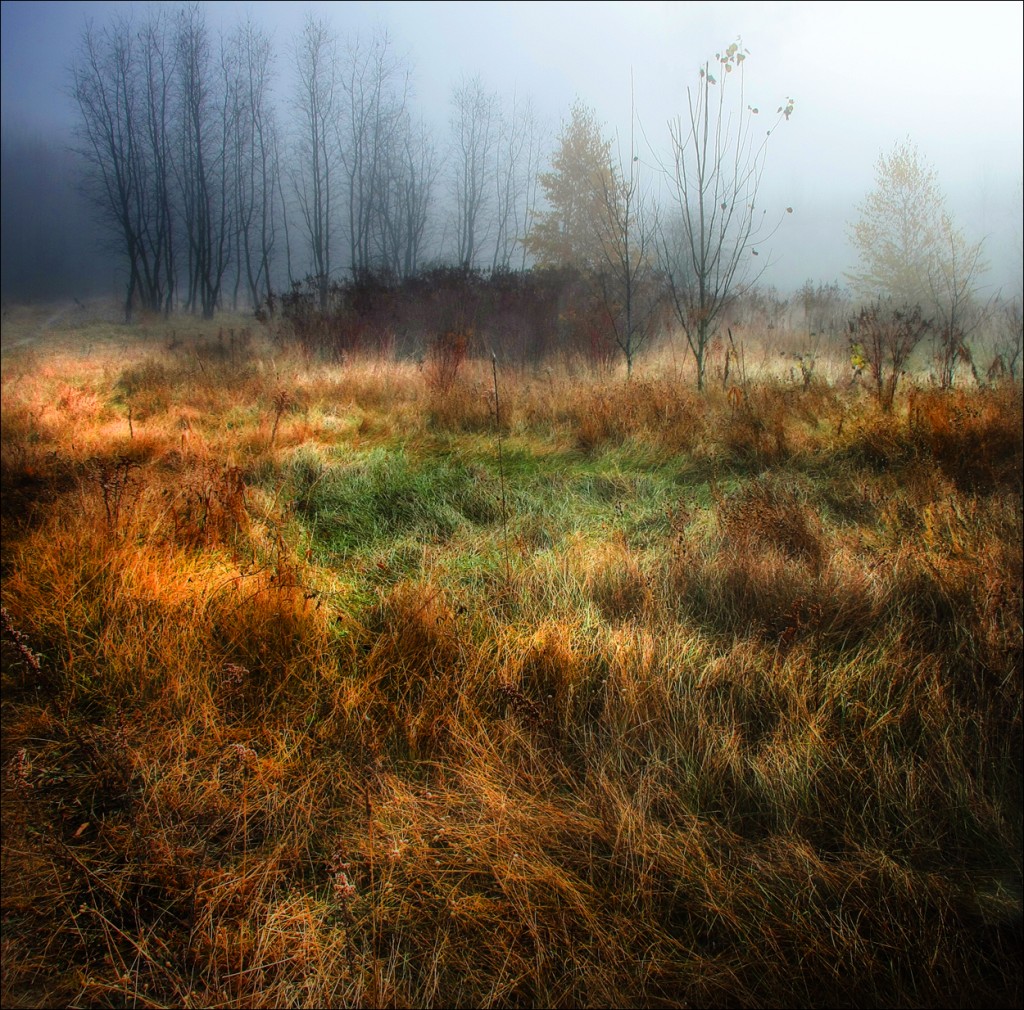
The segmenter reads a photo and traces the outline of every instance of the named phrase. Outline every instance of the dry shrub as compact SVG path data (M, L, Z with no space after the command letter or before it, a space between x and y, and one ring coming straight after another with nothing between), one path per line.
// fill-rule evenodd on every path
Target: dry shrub
M920 306L912 308L908 306L898 307L879 301L861 310L849 323L852 357L861 367L867 369L874 387L873 391L880 408L887 413L892 410L898 385L905 372L905 368L913 350L931 328L931 322L923 318Z
M608 381L576 386L568 392L570 400L564 409L580 448L591 452L606 444L620 444L629 439L640 442L646 441L672 453L693 453L700 450L708 435L707 404L692 391L666 379L638 379L628 382Z
M368 714L378 743L390 740L401 757L437 758L457 745L455 730L465 694L473 680L472 657L464 645L458 617L442 588L428 583L400 582L390 589L364 617L369 646L363 662L363 674L373 693L372 709Z
M1021 391L1019 386L1005 385L974 391L913 390L908 397L906 417L877 408L860 410L840 433L839 446L853 461L867 464L879 472L912 464L934 465L959 488L985 494L1001 486L1019 487L1024 473L1024 434L1021 427Z
M645 615L650 613L654 604L653 581L643 570L636 556L621 539L593 548L588 558L587 570L584 575L584 587L605 619L610 622L643 619Z
M427 345L424 364L424 374L427 385L431 392L441 397L446 396L451 390L465 361L470 348L471 333L460 331L447 331L437 335Z
M747 484L741 492L727 498L719 498L715 505L718 522L726 542L755 555L760 545L774 547L790 559L804 563L814 575L820 571L824 557L823 532L820 519L817 514L798 493L796 488L771 477L759 477Z
M571 736L584 734L600 715L604 700L603 681L600 669L592 650L586 646L578 633L560 622L548 621L541 624L527 641L517 644L520 656L515 668L510 673L503 692L509 709L531 728L558 729Z
M921 392L912 397L908 409L909 421L942 471L960 487L984 492L1003 484L1020 488L1024 453L1024 434L1021 427L1021 389L1018 385L1004 384L997 387L968 394L962 390Z

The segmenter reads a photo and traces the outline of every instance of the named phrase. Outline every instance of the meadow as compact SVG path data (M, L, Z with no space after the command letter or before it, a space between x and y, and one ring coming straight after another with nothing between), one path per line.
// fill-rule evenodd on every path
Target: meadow
M2 1002L4 1006L273 1007L1020 1006L1022 1002L1022 394L1020 381L964 379L951 391L908 377L888 411L851 372L845 346L802 371L771 342L749 337L740 378L714 357L700 395L679 345L650 347L632 377L570 357L514 368L478 356L357 354L332 362L283 344L253 319L144 321L130 328L11 309L4 316L2 394Z

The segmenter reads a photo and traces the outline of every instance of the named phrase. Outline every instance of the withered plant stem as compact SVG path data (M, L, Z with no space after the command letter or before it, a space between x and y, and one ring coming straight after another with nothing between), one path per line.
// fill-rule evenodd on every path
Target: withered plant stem
M499 478L501 499L504 560L505 564L506 586L511 582L510 573L510 564L508 546L507 517L507 511L503 462L503 456L497 367L496 354L492 351L492 367L495 403L495 413L498 454Z

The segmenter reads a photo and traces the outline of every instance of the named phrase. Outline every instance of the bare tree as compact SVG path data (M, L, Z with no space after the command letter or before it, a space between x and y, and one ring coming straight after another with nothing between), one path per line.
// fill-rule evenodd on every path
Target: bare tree
M979 279L988 267L982 256L982 242L970 243L948 213L943 213L939 229L941 252L933 257L928 279L931 292L931 308L934 313L936 348L935 356L941 389L953 387L958 365L962 360L975 369L973 358L967 344L968 338L982 323L987 312L978 300ZM975 370L975 379L981 379Z
M383 266L397 278L413 277L419 267L426 237L433 191L440 171L436 150L424 124L414 126L407 112L403 112L397 128L392 132L388 163L385 204L386 212L382 214L383 246Z
M621 149L617 170L599 175L601 213L596 222L600 234L603 261L597 272L597 281L615 342L626 359L627 377L632 375L636 355L653 334L660 301L655 280L654 258L656 253L657 215L650 193L642 183L640 163L631 128L629 152L626 165L622 166Z
M777 225L768 221L758 202L768 143L774 127L761 136L753 130L760 110L745 103L742 66L748 54L736 42L700 69L696 90L687 89L688 113L670 124L672 158L669 166L674 218L661 234L662 267L669 286L674 312L696 363L698 389L704 389L706 351L718 328L720 316L733 295L763 272L752 268L752 257L759 255L755 244L769 237ZM794 103L789 99L778 110L776 123L791 116ZM721 75L720 82L711 71Z
M224 46L220 46L219 59L215 62L211 37L203 12L197 5L181 11L177 37L181 130L178 170L188 254L188 307L191 312L200 309L204 318L212 318L220 299L222 283L232 254L233 209L230 188L229 154L232 110L229 93L229 70Z
M282 138L282 131L276 128L270 132L270 143L272 167L272 177L274 181L275 195L277 210L284 238L285 261L287 284L290 289L295 281L292 258L291 230L289 224L289 201L286 194L285 181L285 173L282 167L281 149L284 142Z
M235 300L244 275L251 305L257 305L270 289L271 262L276 236L275 198L276 178L276 127L270 93L272 79L273 57L269 36L248 19L236 31L231 39L232 157L234 201L238 235L238 259Z
M495 239L492 269L509 269L515 254L529 230L531 212L536 190L540 151L536 118L530 100L522 101L513 96L510 107L500 113L494 163L495 225Z
M474 266L483 239L488 198L488 181L492 176L494 152L498 137L498 122L499 104L497 96L485 89L479 77L462 80L452 94L452 189L455 203L457 254L459 264L467 268Z
M407 122L405 112L408 87L408 70L395 54L387 32L379 31L367 43L357 38L347 48L342 83L345 102L340 122L342 133L341 152L348 211L350 269L355 277L383 266L387 261L389 221L394 212L391 174L399 160L395 153L402 148L401 133Z
M140 32L145 83L146 134L151 184L151 227L148 232L153 253L153 275L163 279L156 284L161 290L163 315L169 315L173 306L177 283L173 182L173 85L176 68L175 46L169 16L158 11ZM155 288L152 292L154 303L158 294Z
M321 310L326 309L331 266L332 242L335 221L333 205L336 185L335 175L340 162L337 131L337 118L340 112L341 89L336 38L325 21L308 15L296 48L296 62L298 89L295 102L298 118L296 153L293 182L303 226L308 243L313 275L317 278Z
M89 186L103 222L112 231L126 260L129 273L124 306L125 320L130 321L136 299L150 311L167 311L173 291L174 268L168 168L168 104L170 100L170 65L161 22L155 20L137 36L130 21L119 17L103 32L87 26L72 71L72 91L80 116L78 128L79 150L89 169Z

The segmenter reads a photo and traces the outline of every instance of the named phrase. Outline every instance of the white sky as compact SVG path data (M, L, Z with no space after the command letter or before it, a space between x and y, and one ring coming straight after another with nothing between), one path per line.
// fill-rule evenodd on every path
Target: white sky
M683 109L685 90L700 64L740 36L750 55L746 67L749 102L772 111L789 95L796 101L795 113L774 138L765 179L765 194L796 210L774 242L775 266L768 278L786 288L806 278L835 279L851 261L844 226L872 184L877 156L908 135L934 167L960 223L973 237L986 238L995 283L1011 284L1020 272L1020 186L1024 145L1024 7L1023 3L700 3L685 2L532 3L255 3L206 3L213 24L228 27L247 12L273 32L285 85L289 45L307 9L329 17L343 34L383 23L412 62L418 104L426 116L444 127L450 90L462 74L480 74L485 84L505 95L529 96L555 130L576 96L595 107L610 133L628 131L632 72L638 116L653 143L663 143L668 119ZM74 119L66 94L67 70L87 16L102 24L113 10L143 12L147 4L7 2L2 3L2 108L4 127L29 123L60 136Z

